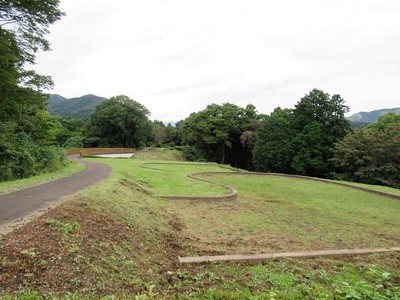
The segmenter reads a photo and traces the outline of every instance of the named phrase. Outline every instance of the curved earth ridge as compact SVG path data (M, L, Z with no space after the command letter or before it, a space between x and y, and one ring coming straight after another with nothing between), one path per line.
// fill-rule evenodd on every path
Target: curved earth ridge
M340 182L331 181L326 179L297 175L277 173L251 172L219 172L210 171L206 172L199 172L191 173L187 175L190 178L212 184L221 186L230 191L229 195L217 196L202 196L180 195L171 195L167 196L163 195L156 195L157 197L165 199L176 200L188 199L189 200L231 200L236 199L238 192L237 190L230 186L213 182L208 180L196 177L198 175L234 175L257 176L275 176L293 178L297 178L305 180L311 180L345 187L353 189L367 192L378 195L397 200L400 200L400 195L396 195L388 193L348 184ZM156 163L144 163L140 165L140 167L167 172L174 172L174 171L151 167L146 166L148 165L163 165L206 166L217 166L224 168L223 166L213 163L202 164L198 163L168 163L158 162Z
M377 253L394 252L400 252L400 247L392 248L358 249L344 249L328 250L301 252L295 252L260 254L240 254L230 255L210 256L188 257L177 257L180 264L189 264L206 263L224 261L230 261L250 263L260 263L270 259L287 258L305 258L328 257L338 257L354 255L361 255ZM240 172L215 172L210 171L206 172L199 172L186 175L193 179L203 181L208 183L220 185L231 190L231 194L224 196L205 197L197 196L156 196L161 198L177 200L179 199L202 200L222 200L235 199L239 193L230 186L215 183L201 178L197 178L196 175L237 175L260 176L276 176L297 178L307 180L312 180L342 186L375 194L398 200L400 200L400 196L368 189L347 184L323 179L296 175L292 175L276 173ZM144 168L168 172L174 172L169 170L146 166L144 165L184 165L210 165L215 166L215 164L195 164L173 163L145 163L139 166Z
M223 187L229 191L229 194L225 195L217 196L203 196L181 195L155 195L155 196L163 199L176 200L208 200L206 201L213 200L235 200L238 194L237 190L227 185L217 183L200 178L195 177L195 175L203 174L208 173L212 174L225 173L236 173L234 172L196 172L198 173L193 173L186 175L190 178L196 180ZM189 163L143 163L139 167L160 171L169 172L173 172L175 171L168 170L152 167L148 167L147 165L174 165L197 166L215 166L223 168L224 167L217 164L207 163L209 164Z

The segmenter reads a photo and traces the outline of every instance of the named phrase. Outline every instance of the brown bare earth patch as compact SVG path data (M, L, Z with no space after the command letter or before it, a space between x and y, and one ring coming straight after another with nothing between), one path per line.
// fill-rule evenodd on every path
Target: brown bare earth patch
M82 196L51 211L25 226L5 236L0 243L1 264L0 269L0 294L12 294L22 288L37 291L46 297L53 293L64 295L78 291L83 295L102 295L119 293L124 294L135 294L147 291L149 283L155 280L167 284L168 279L167 272L176 269L178 255L182 249L176 234L183 225L173 218L168 223L171 229L156 229L151 232L144 229L137 222L127 222L126 216L117 214L112 206L102 202L101 208L90 199ZM143 206L140 213L146 217L156 218L161 217L151 207ZM128 187L136 189L135 184Z

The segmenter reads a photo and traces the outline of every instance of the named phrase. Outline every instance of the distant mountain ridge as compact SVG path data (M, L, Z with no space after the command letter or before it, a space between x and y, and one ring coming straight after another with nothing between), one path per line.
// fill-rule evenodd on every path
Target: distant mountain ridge
M50 113L57 116L66 117L72 117L82 119L88 119L90 115L94 110L96 105L106 99L106 98L90 94L79 97L68 99L57 94L51 94L48 100L48 109Z
M398 107L399 108L373 110L369 112L360 112L347 117L348 120L355 123L373 123L377 122L379 116L385 114L389 112L394 112L400 114L400 107Z

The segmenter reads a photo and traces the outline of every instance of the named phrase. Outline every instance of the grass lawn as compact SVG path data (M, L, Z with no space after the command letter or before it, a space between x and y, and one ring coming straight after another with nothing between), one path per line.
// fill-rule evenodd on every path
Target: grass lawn
M39 175L33 176L28 178L11 181L4 182L0 182L0 195L11 193L20 190L39 185L60 179L74 174L84 169L85 166L82 164L74 161L70 161L70 163L64 168L60 170Z
M187 226L184 231L189 236L194 236L196 241L189 255L214 253L223 254L283 252L288 251L355 248L394 247L400 245L400 201L386 198L360 191L320 182L291 178L273 176L211 175L207 179L232 186L239 191L238 199L232 202L210 203L184 201L174 204L174 209Z
M114 170L110 178L98 185L75 195L73 199L54 209L34 222L5 236L0 242L0 295L20 297L29 295L34 299L68 296L68 300L113 295L120 299L282 299L398 299L400 295L400 253L391 253L332 259L327 258L302 260L291 259L271 261L256 265L238 264L227 262L196 265L179 265L176 257L196 254L249 253L279 251L398 246L400 241L400 225L398 221L400 201L320 182L271 176L211 175L207 179L233 186L239 191L238 199L233 201L171 201L158 198L153 194L194 193L207 193L218 196L222 191L216 186L186 178L188 173L212 170L227 171L216 166L202 165L152 165L165 171L146 169L139 166L146 161L137 159L92 159L111 165Z
M375 185L371 185L359 183L351 182L346 182L346 184L352 185L369 189L387 193L395 195L400 195L400 189L392 188L384 186Z
M228 169L222 168L216 164L212 165L202 164L194 165L190 163L180 162L177 164L172 164L155 160L146 160L132 159L128 160L122 159L105 159L91 158L90 160L98 162L104 162L111 165L118 173L126 175L133 178L137 181L141 181L144 186L155 195L189 195L212 196L224 195L230 193L222 187L189 178L187 175L194 172L214 172L229 171ZM150 168L156 168L161 170L148 169ZM142 165L148 167L143 169Z
M163 160L172 161L181 161L182 159L181 152L172 148L149 148L145 148L137 151L134 156L135 159L144 160L158 160L165 161Z

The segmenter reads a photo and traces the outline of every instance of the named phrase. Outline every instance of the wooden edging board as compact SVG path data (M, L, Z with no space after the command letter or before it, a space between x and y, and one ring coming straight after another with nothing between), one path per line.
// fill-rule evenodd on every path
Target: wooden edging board
M258 254L245 254L229 255L209 256L187 257L179 257L179 262L182 263L190 263L188 264L199 263L213 262L224 261L230 261L250 263L258 263L272 259L287 258L306 258L329 257L338 257L352 255L372 254L376 253L393 252L400 252L400 247L394 247L390 248L381 248L359 249L351 249L329 250L316 251L302 252L286 252L280 253Z

